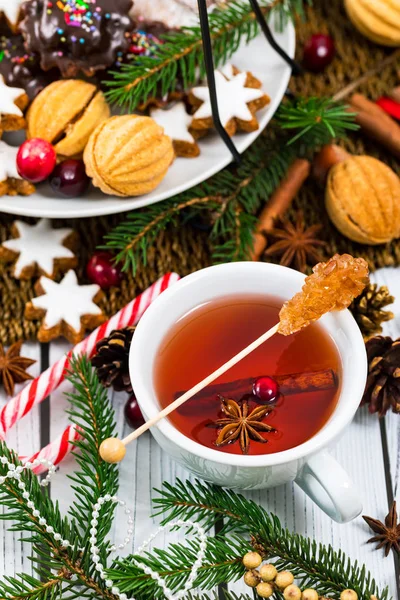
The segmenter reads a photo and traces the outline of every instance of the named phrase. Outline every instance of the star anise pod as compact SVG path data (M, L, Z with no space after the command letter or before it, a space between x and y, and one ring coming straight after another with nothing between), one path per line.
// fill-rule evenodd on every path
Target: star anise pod
M395 551L400 554L400 523L398 523L398 519L396 507L396 502L394 501L386 518L384 523L376 519L364 515L363 518L369 526L377 535L367 541L369 542L377 542L378 544L377 549L385 548L385 556L387 556L392 548Z
M0 381L3 385L6 393L8 396L12 396L14 392L14 387L16 383L20 383L34 378L26 372L27 368L36 362L35 360L20 356L22 341L19 341L12 345L6 353L1 343L0 346Z
M323 228L319 224L308 227L305 224L304 217L302 211L298 211L295 222L295 224L286 219L281 219L276 222L276 226L268 233L268 243L271 239L273 243L266 249L265 255L269 257L280 257L279 264L289 267L293 267L302 272L305 272L308 264L314 264L319 262L324 258L320 250L327 245L325 242L318 238L317 234Z
M266 443L268 441L263 438L259 432L270 432L275 430L270 426L260 421L272 410L267 406L256 406L249 414L249 403L245 398L240 404L232 399L227 399L220 397L222 410L227 416L207 425L220 429L215 445L220 447L239 440L241 449L244 455L248 453L250 445L250 440Z

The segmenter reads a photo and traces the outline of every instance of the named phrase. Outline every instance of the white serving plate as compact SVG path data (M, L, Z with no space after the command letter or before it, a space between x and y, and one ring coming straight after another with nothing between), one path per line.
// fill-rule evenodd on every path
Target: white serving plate
M218 135L214 134L200 141L201 155L193 159L178 158L171 167L161 185L150 194L125 199L105 195L98 190L93 189L83 197L74 199L67 199L56 196L48 185L44 184L38 187L36 193L28 197L17 196L13 197L7 196L0 197L0 211L23 216L55 218L80 218L120 213L152 204L164 200L188 189L217 173L231 162L231 155ZM281 57L271 48L263 35L260 35L248 45L242 45L230 61L241 70L250 71L262 81L264 91L271 97L271 103L264 109L256 113L261 127L256 132L236 134L233 139L240 154L247 149L269 122L277 109L286 90L292 70ZM293 25L289 24L282 33L275 32L275 38L292 58L295 51L295 33ZM4 135L4 139L11 144L15 138Z

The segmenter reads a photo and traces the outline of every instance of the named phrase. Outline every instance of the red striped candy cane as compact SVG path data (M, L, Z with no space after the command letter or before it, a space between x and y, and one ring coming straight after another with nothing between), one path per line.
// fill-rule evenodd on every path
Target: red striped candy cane
M168 287L180 279L176 273L168 273L161 278L107 321L99 327L52 366L42 373L28 384L22 391L5 405L0 414L0 439L4 439L8 430L53 392L64 380L69 367L72 356L84 354L90 357L94 354L97 342L110 334L113 330L135 325L152 302ZM58 439L48 445L32 457L24 457L22 459L31 461L35 458L46 458L57 465L73 448L72 442L79 439L79 433L73 426L69 426ZM35 471L40 473L40 467Z

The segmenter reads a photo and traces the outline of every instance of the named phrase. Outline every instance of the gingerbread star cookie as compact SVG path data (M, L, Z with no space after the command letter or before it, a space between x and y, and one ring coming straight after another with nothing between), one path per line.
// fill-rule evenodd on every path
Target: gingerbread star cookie
M18 172L16 162L16 157L18 152L18 148L13 147L0 140L0 197L4 195L8 195L12 196L17 195L30 195L35 192L35 187L30 183L21 178Z
M69 270L59 284L43 275L35 285L35 290L38 296L26 304L25 311L25 317L30 320L42 319L37 338L41 342L48 342L62 336L74 345L83 339L86 330L92 330L104 322L107 318L97 303L104 297L99 285L79 285L75 271Z
M0 75L0 129L3 131L15 131L23 129L26 127L26 122L22 111L28 106L29 100L27 95L24 89L8 86L6 84L2 75Z
M236 75L232 69L233 76L228 79L221 71L215 71L215 79L219 111L221 121L228 134L232 137L238 130L249 132L257 130L259 126L256 113L270 102L270 98L260 89L262 83L249 73L239 72ZM189 101L196 110L193 116L191 131L206 132L213 127L213 121L210 94L207 86L200 86L192 89L189 95Z
M172 139L175 153L177 157L197 157L200 153L200 149L192 133L188 130L192 122L192 117L186 112L186 108L183 102L180 102L167 109L157 109L151 110L151 116L156 122L156 123L164 128L164 133Z
M11 30L15 33L18 29L18 25L20 20L21 14L21 7L25 0L0 0L0 16L4 17L7 23Z
M71 228L52 229L49 219L42 219L34 226L21 221L15 221L12 226L11 231L13 238L3 242L0 246L0 261L9 262L16 261L13 267L13 276L19 279L28 279L41 274L53 279L60 273L63 273L77 266L78 261L72 250L76 245L76 235Z

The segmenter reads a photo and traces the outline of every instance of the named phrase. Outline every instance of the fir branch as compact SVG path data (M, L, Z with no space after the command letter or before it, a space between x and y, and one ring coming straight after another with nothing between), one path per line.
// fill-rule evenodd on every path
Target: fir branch
M122 65L120 71L112 72L113 80L103 82L108 88L107 96L110 102L126 107L131 111L151 97L159 95L164 96L180 87L187 89L205 76L201 30L197 24L163 36L163 43L159 45L155 56L141 57L130 64ZM215 67L223 64L233 55L243 40L247 43L259 34L259 26L254 13L250 11L248 1L236 0L229 4L215 9L209 16L209 21ZM270 2L263 0L261 8L265 15L272 13L282 25L289 15L293 18L296 13L302 12L303 0L274 0Z
M26 574L20 574L15 577L5 577L4 581L0 583L0 597L12 600L53 600L61 596L64 581L62 577L54 577L46 581L42 581Z
M54 549L54 541L52 537L46 530L45 526L40 524L38 518L33 515L33 510L28 505L28 500L22 496L21 491L18 486L18 480L7 478L0 485L0 505L6 509L0 515L0 519L12 521L9 531L25 532L24 541L33 544L45 543L48 548ZM77 532L75 526L70 524L67 519L62 517L58 504L54 504L50 498L47 491L42 488L37 477L29 470L22 470L21 475L21 480L29 491L31 499L35 506L41 506L41 515L62 535L63 539L75 539ZM5 442L0 442L0 456L5 457L17 467L22 467L22 464L14 451L9 450ZM0 464L0 477L4 478L7 473L7 465Z
M276 568L291 570L302 588L311 587L316 588L320 596L338 595L346 588L355 589L360 600L369 600L371 595L375 595L381 600L388 600L388 588L379 590L373 578L364 566L359 566L357 561L353 562L340 550L335 552L332 547L323 545L283 528L278 518L253 502L230 490L224 490L214 485L197 482L193 484L179 482L174 486L166 484L160 498L155 501L156 507L168 513L165 522L175 520L178 514L180 519L190 520L194 518L210 527L218 517L223 516L230 530L243 533L245 529L252 540L254 548L261 553L265 559L275 559Z
M347 131L356 130L360 128L354 121L355 113L348 112L348 107L342 104L333 102L331 98L322 98L312 97L310 98L283 102L280 107L277 114L277 120L282 129L293 129L297 130L296 134L289 140L288 144L292 144L301 139L306 137L305 141L308 145L321 146L330 142L332 139L345 137Z
M165 201L128 214L127 219L118 224L115 229L105 236L105 247L116 252L116 261L122 263L124 270L131 269L134 274L140 263L146 264L148 250L156 240L160 232L169 226L176 226L185 214L187 220L194 218L202 211L208 211L214 214L214 222L210 237L214 245L214 261L241 260L247 258L251 243L251 235L256 223L253 215L272 193L296 155L292 148L280 148L272 150L273 144L262 135L245 154L241 165L237 168L232 167L222 171L209 180L184 193Z
M134 563L137 561L150 567L164 578L168 587L175 592L183 588L190 574L193 565L197 558L199 546L198 540L194 539L182 544L171 544L166 550L156 549L142 557L130 556L123 560L116 562L106 575L124 592L141 600L161 600L165 597L160 587ZM250 543L238 537L225 538L224 536L208 537L205 557L194 583L194 587L207 590L227 581L235 581L242 577L245 571L242 561L243 555L251 549Z
M107 399L107 394L101 387L88 359L84 356L71 360L73 372L69 376L76 390L69 396L72 404L71 414L73 419L81 428L83 440L80 444L83 454L78 460L81 469L75 477L78 504L70 512L74 518L70 521L61 516L57 503L53 503L41 486L37 477L29 470L21 472L21 479L29 490L31 500L47 523L40 524L40 517L34 516L32 507L23 496L16 479L6 478L1 485L0 503L7 508L0 518L14 521L10 530L27 532L29 536L22 539L32 544L34 569L40 578L28 580L24 575L14 578L9 578L1 584L6 599L24 597L30 600L47 600L56 588L59 592L58 597L64 597L68 600L75 598L103 598L107 600L115 600L114 596L104 585L90 558L87 543L83 553L81 548L82 540L87 541L91 510L100 494L114 492L117 488L117 469L98 461L98 448L105 435L115 434L114 418ZM109 553L108 544L101 543L101 539L109 530L112 518L112 505L105 503L102 511L99 538L101 560L106 560ZM8 449L5 443L0 444L0 454L17 466L21 464L15 454ZM61 537L74 543L73 547L64 548L61 541L55 541L53 534L45 529L49 524ZM59 587L54 583L45 588L36 582L53 582L58 577L60 581ZM0 477L6 475L6 466L0 463Z
M73 483L73 488L75 492L75 500L68 512L79 526L81 532L80 545L88 545L91 516L94 505L99 497L106 494L115 495L118 489L118 470L116 465L112 465L101 460L99 454L99 448L102 441L107 438L116 436L116 425L106 390L100 383L88 359L83 357L72 357L69 375L67 379L74 385L74 391L67 394L71 407L68 412L72 421L80 430L83 434L83 438L75 444L80 451L75 453L79 470L69 477ZM101 508L99 519L101 523L98 533L98 541L100 545L111 528L114 510L114 504L106 501Z

